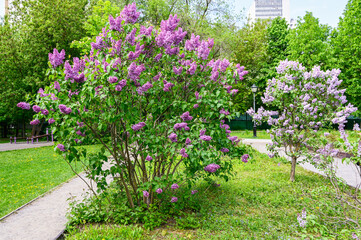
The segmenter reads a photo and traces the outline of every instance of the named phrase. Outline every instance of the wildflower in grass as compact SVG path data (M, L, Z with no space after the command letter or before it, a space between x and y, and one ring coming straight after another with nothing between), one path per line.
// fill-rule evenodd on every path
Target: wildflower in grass
M178 189L179 187L180 186L176 183L175 183L171 185L171 189Z
M152 157L148 155L146 158L146 161L150 161L154 159Z
M188 138L187 138L185 142L187 144L185 145L190 145L192 141Z
M199 191L197 190L192 190L191 193L193 195L197 193Z
M357 237L356 233L352 233L352 238L358 240L359 240L358 235Z
M353 131L361 131L359 124L355 123L353 129Z
M164 191L160 188L158 188L156 191L156 193L160 194Z
M58 144L57 147L60 151L65 152L66 150L65 151L65 146L62 144Z
M178 201L178 198L176 197L172 197L171 200L172 204L173 203Z
M218 164L213 163L208 165L203 169L206 171L212 173L216 172L220 167Z
M195 109L199 107L199 104L194 104L193 108L195 108Z
M306 212L305 207L302 211L301 215L299 214L297 214L297 220L299 224L300 227L305 227L307 223L306 218Z
M143 191L143 196L147 198L149 197L149 192L147 191Z

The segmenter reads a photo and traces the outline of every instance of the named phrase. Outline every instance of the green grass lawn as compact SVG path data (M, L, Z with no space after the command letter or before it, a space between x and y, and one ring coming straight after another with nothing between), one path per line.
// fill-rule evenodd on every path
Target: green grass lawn
M236 136L240 138L255 139L270 139L270 135L265 131L267 130L257 130L257 137L253 137L253 131L251 130L243 130L239 131L232 131L231 135L234 136Z
M26 203L69 179L74 175L67 163L63 160L62 156L55 153L52 146L47 147L19 150L0 152L0 217L5 215ZM89 151L94 151L99 147L95 146L87 146ZM78 166L74 166L78 171L82 169Z
M256 152L248 163L237 163L235 170L235 175L228 183L219 179L220 187L212 187L202 194L202 191L208 187L203 182L199 182L197 189L201 191L195 196L202 207L198 213L185 213L183 218L170 219L168 223L157 229L150 231L143 229L141 225L135 226L116 225L109 223L94 225L87 225L72 229L66 237L67 240L84 239L206 239L335 239L336 234L340 234L336 239L350 239L353 232L360 233L350 227L340 224L333 224L322 218L323 214L333 217L343 213L335 211L334 199L326 197L331 188L329 182L321 176L297 167L296 172L296 182L289 182L290 165L279 163L280 159L270 159L267 155ZM297 220L297 214L301 212L304 207L307 212L308 222L305 228L300 227ZM361 213L356 211L357 216L361 218ZM183 228L193 228L188 230Z
M242 130L238 131L232 131L231 135L234 136L236 136L240 138L255 139L270 139L270 135L265 131L267 130L257 130L257 137L253 137L253 131L251 130ZM337 139L339 139L340 135L340 133L336 130L329 130L325 129L318 132L320 133L318 134L322 135L326 132L330 133L330 138ZM349 136L349 141L352 142L356 141L356 139L361 137L360 133L354 132L356 131L347 130L346 132Z

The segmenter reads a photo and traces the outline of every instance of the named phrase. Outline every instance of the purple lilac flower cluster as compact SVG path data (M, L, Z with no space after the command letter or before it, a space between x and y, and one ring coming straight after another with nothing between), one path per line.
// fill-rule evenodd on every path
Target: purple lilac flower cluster
M180 123L176 123L174 126L174 130L177 130L175 131L183 129L187 131L191 129L187 126L188 124L184 122Z
M60 151L65 152L66 150L64 145L62 144L58 144L57 147Z
M179 117L184 121L191 121L193 119L192 115L191 117L189 111L188 111L184 113Z
M141 129L146 125L145 122L139 122L139 123L132 125L132 127L131 128L135 131L137 131Z
M203 169L206 171L212 173L216 172L220 167L218 164L213 163L208 165Z
M177 134L173 133L172 132L169 136L169 139L173 142L177 142Z
M19 102L17 105L17 107L19 107L25 110L30 110L30 104L25 102Z
M181 156L185 158L188 158L189 155L187 154L185 148L182 148L180 151Z
M178 46L182 41L186 35L187 33L188 32L182 30L182 28L178 28L177 32L176 29L178 25L179 21L176 14L175 16L171 15L170 16L168 20L162 20L161 25L160 31L155 39L158 46L163 48L166 49L166 53L169 55L174 55L179 53L179 49Z
M59 66L62 65L63 62L65 58L65 52L64 48L59 54L59 52L55 47L53 50L53 53L49 53L48 55L49 59L50 62L54 69L55 68Z
M58 107L61 113L65 114L69 114L73 111L72 110L70 107L66 107L64 104L60 104Z
M247 163L248 161L249 155L247 154L245 154L241 157L242 161L242 162Z

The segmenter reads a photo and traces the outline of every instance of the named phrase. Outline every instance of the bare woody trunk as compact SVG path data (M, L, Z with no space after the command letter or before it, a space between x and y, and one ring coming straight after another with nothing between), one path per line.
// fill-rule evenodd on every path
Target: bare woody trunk
M290 181L294 182L295 178L295 172L297 160L298 159L294 156L292 156L292 160L291 161L292 165L291 166Z

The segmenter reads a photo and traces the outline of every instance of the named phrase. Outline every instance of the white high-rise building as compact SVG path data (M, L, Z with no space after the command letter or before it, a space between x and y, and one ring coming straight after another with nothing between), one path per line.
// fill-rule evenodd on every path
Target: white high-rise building
M273 19L279 16L280 17L284 17L289 24L291 20L290 17L290 1L288 0L254 0L250 9L249 8L248 16L250 23L254 23L256 19Z

